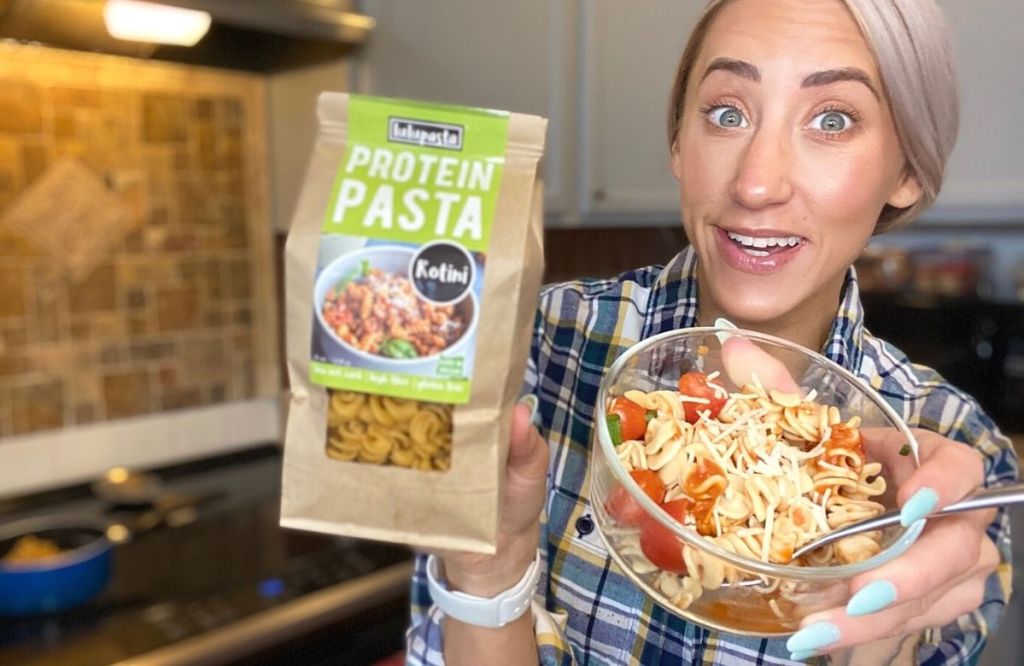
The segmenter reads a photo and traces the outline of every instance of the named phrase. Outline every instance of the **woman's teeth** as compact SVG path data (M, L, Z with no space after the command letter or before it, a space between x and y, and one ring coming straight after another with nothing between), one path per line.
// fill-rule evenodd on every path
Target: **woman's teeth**
M761 257L770 255L769 249L794 247L800 244L801 240L800 236L776 237L758 237L748 236L732 232L726 232L729 238L743 247L745 251L753 256L757 256Z

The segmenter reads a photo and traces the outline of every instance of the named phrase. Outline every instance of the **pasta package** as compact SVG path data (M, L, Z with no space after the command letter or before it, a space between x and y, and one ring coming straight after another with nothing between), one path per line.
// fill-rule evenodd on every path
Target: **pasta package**
M319 131L286 245L287 346L291 399L286 433L281 522L286 527L405 543L419 547L493 553L512 409L522 383L543 265L541 161L546 123L542 118L499 111L323 92L318 101Z

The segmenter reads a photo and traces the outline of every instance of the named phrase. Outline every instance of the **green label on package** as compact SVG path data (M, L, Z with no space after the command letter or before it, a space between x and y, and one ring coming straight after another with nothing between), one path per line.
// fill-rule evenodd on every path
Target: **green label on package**
M348 106L347 144L323 221L315 289L310 375L312 382L332 388L440 403L468 403L485 262L505 158L508 117L504 112L354 96Z

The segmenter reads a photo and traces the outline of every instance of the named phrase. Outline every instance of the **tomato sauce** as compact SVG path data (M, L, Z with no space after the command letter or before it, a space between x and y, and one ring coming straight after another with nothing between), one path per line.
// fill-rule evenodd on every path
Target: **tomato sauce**
M863 463L865 459L865 454L859 429L851 428L843 423L832 426L830 439L825 442L821 460L827 463L838 466L844 466L847 459L846 452L851 452L857 455ZM851 467L855 461L850 460Z
M758 603L745 603L739 600L732 602L721 600L710 601L696 612L712 621L734 627L742 627L747 631L768 634L793 631L795 627L791 624L785 624L772 613L765 600L761 598Z
M684 481L684 490L687 495L697 500L713 500L718 498L725 489L725 473L716 463L704 457L700 457ZM723 483L704 488L707 480L714 477L720 477Z

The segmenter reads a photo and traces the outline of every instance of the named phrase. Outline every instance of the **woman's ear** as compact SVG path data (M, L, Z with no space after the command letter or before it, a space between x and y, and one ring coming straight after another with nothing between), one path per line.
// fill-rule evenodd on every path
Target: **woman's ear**
M923 191L917 177L908 166L903 169L900 181L890 196L887 202L890 206L899 209L903 209L911 207L919 201L922 195Z
M679 151L678 133L676 139L673 143L670 150L670 168L677 182L681 182L682 176L682 160Z

